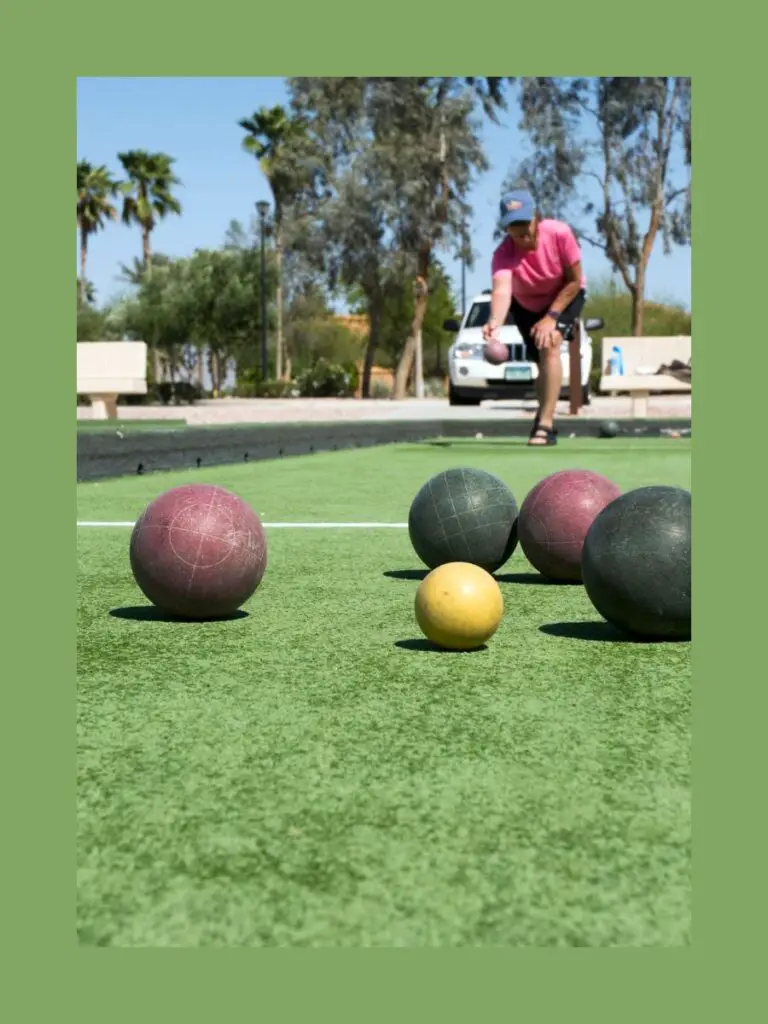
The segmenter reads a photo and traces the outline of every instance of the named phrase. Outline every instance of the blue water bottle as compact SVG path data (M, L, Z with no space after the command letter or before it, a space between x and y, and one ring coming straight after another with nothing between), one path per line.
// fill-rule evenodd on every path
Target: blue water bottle
M624 370L623 363L623 354L620 346L615 345L612 347L610 360L611 370L611 375L623 375Z

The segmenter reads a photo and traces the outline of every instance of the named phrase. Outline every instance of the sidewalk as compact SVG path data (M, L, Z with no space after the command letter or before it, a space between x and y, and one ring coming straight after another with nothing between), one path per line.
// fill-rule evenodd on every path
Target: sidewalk
M226 399L204 400L193 406L118 406L118 419L123 420L186 420L189 425L207 425L244 423L400 421L430 419L489 420L533 418L535 403L528 401L511 401L487 402L479 406L449 406L447 399L434 399L394 401L386 399ZM580 410L578 419L631 419L631 403L630 398L599 396ZM672 418L689 419L691 415L691 395L670 395L666 396L650 396L648 418ZM568 402L558 404L557 418L568 421ZM77 419L91 419L91 408L77 406Z

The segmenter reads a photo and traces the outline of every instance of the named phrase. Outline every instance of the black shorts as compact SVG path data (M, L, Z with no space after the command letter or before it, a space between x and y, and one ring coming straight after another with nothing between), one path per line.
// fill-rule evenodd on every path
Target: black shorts
M547 308L537 312L533 312L523 307L513 299L510 311L512 318L522 337L526 348L526 358L534 363L539 363L539 351L531 337L531 332L536 323L547 313ZM586 290L582 289L567 307L563 310L558 318L558 328L561 332L565 340L571 340L575 323L581 315L586 299Z

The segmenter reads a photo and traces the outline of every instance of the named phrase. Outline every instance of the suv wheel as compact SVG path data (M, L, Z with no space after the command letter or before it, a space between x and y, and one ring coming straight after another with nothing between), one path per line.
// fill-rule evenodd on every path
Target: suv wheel
M470 398L457 394L457 393L452 382L449 382L449 405L454 406L459 406L480 405L480 398Z

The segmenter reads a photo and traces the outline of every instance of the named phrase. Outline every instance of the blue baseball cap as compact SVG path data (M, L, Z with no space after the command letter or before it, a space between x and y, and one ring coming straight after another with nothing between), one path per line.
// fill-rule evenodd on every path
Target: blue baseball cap
M501 219L501 226L505 228L510 224L516 222L528 222L533 220L536 212L536 205L532 195L526 190L516 190L505 193L502 197L500 203Z

